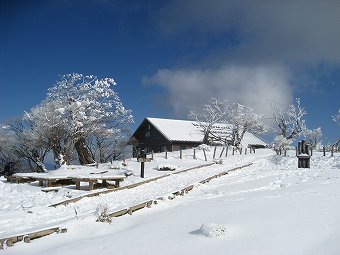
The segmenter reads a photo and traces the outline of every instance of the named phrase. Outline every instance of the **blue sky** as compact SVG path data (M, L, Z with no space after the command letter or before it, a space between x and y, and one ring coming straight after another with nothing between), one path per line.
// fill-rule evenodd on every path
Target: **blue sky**
M146 117L185 118L189 110L198 109L212 97L226 99L253 107L267 118L271 117L271 103L284 108L298 96L308 113L306 117L309 128L322 127L325 142L334 141L340 134L340 127L331 120L340 107L340 35L339 31L340 17L340 1L236 1L220 0L208 1L198 0L194 1L176 0L172 1L76 0L63 0L29 1L4 0L0 5L0 122L21 114L39 103L45 96L48 88L52 86L61 74L76 72L114 78L118 84L116 88L125 106L133 110L136 126Z

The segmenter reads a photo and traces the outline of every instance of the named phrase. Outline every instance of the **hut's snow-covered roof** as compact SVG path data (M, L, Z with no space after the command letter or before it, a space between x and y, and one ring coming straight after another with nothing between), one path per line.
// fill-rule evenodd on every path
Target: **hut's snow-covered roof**
M203 135L201 131L201 123L195 121L183 120L168 119L154 118L147 118L148 121L156 128L170 141L193 142L202 142L203 138ZM241 143L242 146L255 145L261 145L265 146L268 144L256 136L248 132L246 132ZM227 135L231 133L231 126L227 124L215 124L213 129L215 133L220 133L222 137L226 137Z

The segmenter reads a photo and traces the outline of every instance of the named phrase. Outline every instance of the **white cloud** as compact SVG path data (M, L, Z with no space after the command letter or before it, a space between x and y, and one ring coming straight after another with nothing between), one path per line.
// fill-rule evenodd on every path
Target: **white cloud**
M271 117L271 102L281 107L290 104L293 98L293 92L298 88L311 89L315 90L314 73L320 73L320 68L316 72L312 69L321 63L337 69L340 65L340 33L338 33L340 21L340 1L298 0L277 1L199 0L191 1L179 0L169 1L158 15L161 33L171 40L185 42L185 47L189 53L193 48L200 51L195 56L195 63L190 63L191 67L186 69L185 64L181 63L182 67L175 67L168 69L160 69L153 75L143 81L165 88L168 93L168 101L177 115L183 115L190 109L204 104L212 97L224 98L253 107L267 117ZM183 59L186 57L184 50ZM199 44L200 39L203 43Z
M238 102L254 108L258 112L271 117L271 103L283 107L292 100L292 92L288 82L289 75L282 67L256 67L234 66L226 65L221 68L213 70L208 69L202 70L198 69L194 70L171 70L167 69L159 70L154 76L143 79L145 83L152 84L163 87L168 92L168 96L167 100L177 115L185 115L189 110L194 109L203 105L212 97L229 100L231 102Z

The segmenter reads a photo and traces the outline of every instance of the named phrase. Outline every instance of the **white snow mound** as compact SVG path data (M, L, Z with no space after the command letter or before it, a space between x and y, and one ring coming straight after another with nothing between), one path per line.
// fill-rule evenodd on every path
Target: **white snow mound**
M223 225L219 225L214 223L204 223L199 230L199 233L206 236L214 238L214 237L218 237L226 235L228 232L228 231L227 227Z

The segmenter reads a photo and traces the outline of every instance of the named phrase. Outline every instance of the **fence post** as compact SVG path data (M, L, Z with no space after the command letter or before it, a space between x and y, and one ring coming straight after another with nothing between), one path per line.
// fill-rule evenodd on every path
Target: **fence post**
M221 158L225 149L224 146L221 152L219 157Z
M154 160L154 151L152 149L151 154L152 155L151 159Z
M325 150L325 146L323 146L323 156L326 156Z
M247 155L247 148L245 148L245 155Z
M226 147L226 152L225 157L229 156L228 155L229 146Z
M234 155L235 150L234 146L233 148L232 155Z
M203 149L205 160L206 162L207 160L205 149Z
M331 151L331 157L333 157L334 146L332 146Z
M284 149L284 157L288 156L287 155L287 149Z
M243 148L240 148L240 155L242 155Z
M213 159L215 159L216 150L216 146L215 146L213 155Z
M196 159L196 149L194 149L194 152L193 159Z
M167 152L167 148L165 146L165 159L169 158L168 157Z

